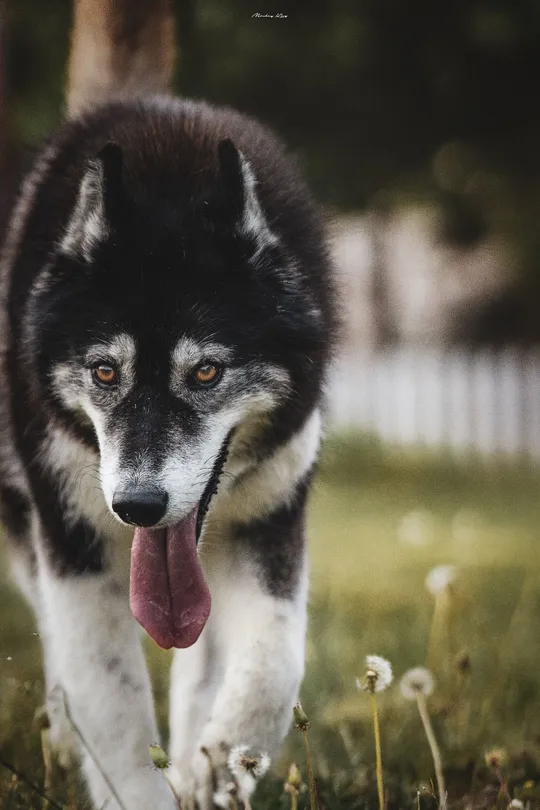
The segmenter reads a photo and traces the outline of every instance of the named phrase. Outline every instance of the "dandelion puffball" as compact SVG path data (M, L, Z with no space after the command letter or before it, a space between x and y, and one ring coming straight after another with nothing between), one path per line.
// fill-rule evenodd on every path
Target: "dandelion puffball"
M441 565L435 567L429 571L425 581L425 585L428 591L434 596L435 596L445 591L457 578L457 568L453 565Z
M356 682L357 688L371 692L380 692L385 690L391 683L393 679L392 667L389 661L379 656L369 654L366 658L366 664L367 670L363 680L359 679Z
M496 770L506 763L507 757L506 750L501 748L496 748L486 752L485 757L486 764L490 767Z
M240 795L242 799L248 798L254 790L258 779L265 775L269 768L271 763L270 757L265 753L251 754L247 746L243 745L234 747L230 751L227 762L230 771L236 779L238 784Z
M397 528L397 538L402 545L413 547L420 547L425 546L433 542L436 536L436 524L432 514L427 510L415 510L404 515L400 521Z
M400 689L402 696L408 700L416 700L419 694L427 697L433 693L435 686L435 681L434 677L430 671L423 667L417 667L408 670L401 679L400 684Z

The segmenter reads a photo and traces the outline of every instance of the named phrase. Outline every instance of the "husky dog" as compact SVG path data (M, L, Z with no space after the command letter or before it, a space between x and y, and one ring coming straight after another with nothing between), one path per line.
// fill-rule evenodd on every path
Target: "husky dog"
M176 792L209 808L214 798L210 761L221 779L227 779L226 760L230 746L243 745L273 755L287 732L303 671L307 584L303 512L320 442L322 389L334 320L329 264L319 215L295 168L274 135L258 123L234 111L166 96L132 96L99 104L68 120L43 148L24 184L13 216L1 264L2 369L0 501L17 579L34 609L42 640L53 744L68 755L63 699L89 746L78 752L96 809L173 810L176 802L166 781L148 765L148 746L158 738L151 689L141 645L140 625L163 648L176 648L171 673L170 751Z

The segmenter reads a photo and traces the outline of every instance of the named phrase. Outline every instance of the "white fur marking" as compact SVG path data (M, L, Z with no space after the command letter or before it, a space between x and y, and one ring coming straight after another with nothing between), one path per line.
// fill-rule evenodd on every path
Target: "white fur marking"
M91 347L87 353L86 359L89 363L107 359L113 360L122 370L123 377L128 376L130 384L133 383L135 363L137 349L135 340L129 333L119 333L109 340Z
M231 349L224 345L213 341L197 341L189 337L183 337L178 342L174 348L171 356L173 367L178 366L183 369L188 369L192 367L196 364L208 358L225 363L231 359L232 354Z
M48 439L42 451L42 461L61 482L61 496L67 509L66 519L76 522L81 516L89 520L101 536L112 539L117 543L128 543L132 540L133 530L115 520L107 505L100 482L100 461L98 456L59 427L50 427L48 435Z
M304 477L313 465L317 457L320 444L322 423L320 411L316 408L307 420L302 429L272 455L246 472L240 467L236 470L234 464L227 465L226 469L232 476L224 478L217 495L214 499L208 519L209 528L212 532L225 523L247 521L263 517L287 501L294 494L296 483Z
M90 160L80 185L77 201L63 237L59 244L60 251L68 255L75 256L81 255L85 260L89 262L96 247L108 235L108 228L105 218L103 194L104 196L104 189L103 164L98 160Z
M279 241L277 237L271 230L265 216L259 201L256 190L257 180L249 162L241 152L239 152L245 199L242 220L242 229L243 233L249 236L255 237L257 242L257 253L265 247L277 244Z

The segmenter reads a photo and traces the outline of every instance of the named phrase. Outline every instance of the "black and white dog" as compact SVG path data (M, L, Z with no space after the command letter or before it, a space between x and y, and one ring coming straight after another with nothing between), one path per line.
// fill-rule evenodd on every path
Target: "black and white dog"
M241 744L274 754L288 729L303 670L307 583L304 537L304 506L320 442L322 388L334 320L333 294L326 248L317 210L278 140L264 127L232 110L167 97L144 97L103 105L67 123L43 148L21 191L4 250L1 270L2 390L1 505L18 581L35 611L43 641L47 691L61 686L74 718L128 810L172 810L176 803L162 775L148 767L148 747L157 737L150 683L141 647L140 624L164 648L176 647L171 677L170 749L176 790L183 796L196 796L204 808L213 802L207 750L218 769L229 746ZM95 807L119 807L87 752L80 752ZM51 700L52 739L61 750L68 742L59 707Z

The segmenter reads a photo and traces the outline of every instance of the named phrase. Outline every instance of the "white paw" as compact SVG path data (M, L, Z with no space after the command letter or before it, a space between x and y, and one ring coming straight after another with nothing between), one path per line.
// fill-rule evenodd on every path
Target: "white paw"
M227 759L228 749L224 746L216 746L210 750L204 749L196 753L188 768L184 764L174 763L168 771L168 775L172 785L181 802L182 810L211 810L215 806L227 809L231 806L231 790L235 789L234 781L227 767Z

